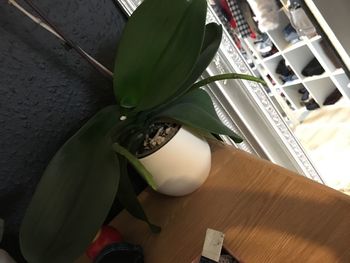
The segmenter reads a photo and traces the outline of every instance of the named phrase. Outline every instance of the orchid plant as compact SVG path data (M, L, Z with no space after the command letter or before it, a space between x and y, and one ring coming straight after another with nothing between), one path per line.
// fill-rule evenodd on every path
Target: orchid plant
M73 262L85 249L92 240L105 219L116 197L132 215L146 221L153 232L159 232L160 228L149 222L134 192L127 170L127 164L132 165L151 187L156 188L151 175L134 155L143 142L149 125L166 120L190 127L202 133L228 135L236 142L241 142L241 138L223 124L219 119L208 94L201 87L214 81L225 79L244 79L264 83L261 79L251 76L233 73L209 77L198 81L203 72L211 62L219 47L222 36L222 26L214 23L206 24L207 4L205 0L145 0L136 10L128 21L119 44L113 75L113 88L117 104L103 108L60 148L48 165L35 192L22 224L20 234L20 242L22 253L29 263L62 263Z

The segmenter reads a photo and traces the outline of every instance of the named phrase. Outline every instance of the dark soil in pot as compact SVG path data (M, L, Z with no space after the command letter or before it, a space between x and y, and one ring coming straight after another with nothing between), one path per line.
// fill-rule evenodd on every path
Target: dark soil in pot
M137 158L142 158L147 156L155 152L168 143L177 133L181 127L182 126L176 123L162 122L156 122L158 123L151 124L145 136L145 138L143 144L139 148L136 154Z

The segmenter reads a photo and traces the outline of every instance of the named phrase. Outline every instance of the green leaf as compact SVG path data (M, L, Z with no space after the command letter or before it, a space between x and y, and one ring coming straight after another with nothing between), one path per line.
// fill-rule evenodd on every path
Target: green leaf
M166 109L162 112L158 114L157 118L170 118L190 127L202 130L216 134L220 134L227 135L234 139L236 143L242 142L242 139L235 133L223 124L220 120L217 115L211 99L207 93L204 90L198 89L188 93L173 103Z
M120 145L121 144L115 143L113 145L113 149L118 153L127 159L129 162L144 179L148 184L148 185L152 187L152 189L156 190L157 187L152 175L144 166L139 160L137 157L136 157L125 148Z
M122 38L119 44L114 73L114 91L117 99L122 107L133 108L138 111L149 109L162 103L174 95L188 77L199 56L203 40L207 5L205 0L145 0L136 10L130 18L124 30Z
M179 92L183 93L190 89L190 86L196 81L197 81L204 71L212 61L220 45L222 37L222 26L215 23L208 23L205 28L205 35L200 55L190 75L180 89Z
M127 170L127 163L124 157L120 156L120 161L121 171L119 187L117 196L119 201L130 214L135 217L146 222L149 226L152 232L157 233L161 232L161 228L151 223L148 219L136 195L131 182L128 175Z
M119 107L111 106L102 110L95 115L72 137L59 149L47 167L36 190L21 226L20 235L20 242L22 253L29 263L63 263L72 262L83 253L98 231L108 213L117 192L119 181L119 163L112 148L112 144L109 134L110 130L119 122Z
M194 90L207 85L213 82L222 80L235 79L246 80L255 82L259 83L263 85L266 85L266 82L260 78L252 76L253 75L234 73L224 73L226 74L221 74L208 77L199 81L192 85L191 89L189 90Z
M4 221L1 217L0 220L0 241L1 243L4 231Z

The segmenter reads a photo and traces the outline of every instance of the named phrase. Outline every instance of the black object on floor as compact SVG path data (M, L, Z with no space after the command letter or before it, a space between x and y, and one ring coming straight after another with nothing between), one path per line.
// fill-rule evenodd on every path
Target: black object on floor
M316 58L313 58L304 68L301 73L302 73L302 75L306 77L310 76L319 75L323 74L325 71L321 65Z
M108 246L102 250L102 251L97 257L94 263L144 263L144 260L142 247L139 246L126 243L116 243L118 244L113 244Z
M305 104L307 110L311 111L316 109L320 108L320 107L314 99L312 99Z
M332 105L336 103L338 101L339 101L342 96L342 95L338 89L335 89L332 93L328 95L323 104L324 105Z

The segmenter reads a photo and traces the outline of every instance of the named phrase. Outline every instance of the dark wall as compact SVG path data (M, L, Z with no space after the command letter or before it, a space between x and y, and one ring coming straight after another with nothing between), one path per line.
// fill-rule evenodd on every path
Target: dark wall
M0 245L18 258L18 231L20 223L31 196L42 173L49 160L63 143L70 136L91 116L101 107L114 103L111 87L111 83L93 69L73 51L68 51L51 35L32 22L13 7L9 6L6 0L0 0L0 217L4 218L6 223L4 240ZM43 9L48 16L73 40L89 53L109 68L113 69L113 63L119 37L126 20L124 16L112 0L35 0L34 2Z

